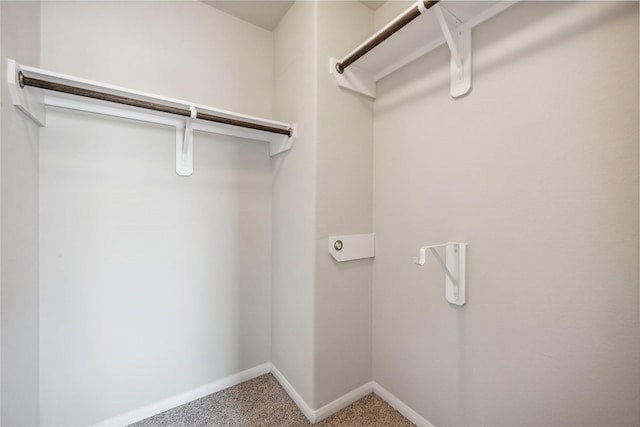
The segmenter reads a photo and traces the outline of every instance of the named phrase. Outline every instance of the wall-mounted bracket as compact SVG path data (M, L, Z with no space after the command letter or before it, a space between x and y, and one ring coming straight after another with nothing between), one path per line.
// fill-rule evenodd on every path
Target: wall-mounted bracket
M437 3L432 9L436 17L451 53L451 96L455 98L468 93L471 87L471 27L463 23L444 7Z
M182 138L177 137L179 133L181 133L179 128L177 128L176 147L176 173L181 176L191 176L193 172L193 157L194 153L193 134L193 121L197 116L197 110L195 106L190 106L191 116L186 119Z
M339 61L337 58L330 58L330 72L336 80L338 86L366 96L375 100L376 96L377 86L374 77L368 72L353 65L343 71L342 73L338 72L336 66Z
M335 260L339 262L348 261L366 258L371 258L375 256L375 234L360 234L356 235L352 235L330 236L328 239L328 251Z
M419 256L413 258L415 264L422 265L426 263L427 250L431 251L434 256L444 270L445 274L445 294L447 301L452 304L460 306L466 304L466 295L465 291L466 279L466 244L453 242L447 242L449 243L422 247L419 250ZM445 247L445 259L444 261L436 249L441 247Z
M41 91L33 90L22 85L20 81L20 77L21 67L17 64L15 60L7 59L7 69L8 87L11 99L13 104L28 117L39 126L44 127L46 123L45 113L44 96Z
M291 150L297 136L297 127L294 123L291 126L291 136L272 134L270 136L270 156L273 157L284 152Z

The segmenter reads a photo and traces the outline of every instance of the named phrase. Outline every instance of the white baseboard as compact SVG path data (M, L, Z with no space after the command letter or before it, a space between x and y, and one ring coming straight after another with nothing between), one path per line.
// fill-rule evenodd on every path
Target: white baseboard
M315 412L304 400L278 369L275 365L271 364L271 372L276 379L295 403L308 420L312 423L316 422L316 416Z
M305 416L313 424L339 411L354 402L372 392L376 394L408 419L419 427L436 427L375 381L367 383L316 410L311 408L277 368L271 363L265 363L255 367L210 383L200 387L123 414L95 424L92 427L123 427L192 401L271 372Z
M315 423L337 412L365 396L373 392L373 382L369 382L346 394L313 412L316 414Z
M386 389L377 383L373 381L373 392L388 403L391 406L412 422L419 427L436 427L428 421Z
M272 373L274 376L296 404L301 411L311 423L317 422L335 413L370 393L373 392L373 383L369 382L327 404L317 410L313 410L297 392L280 371L272 363Z
M255 367L210 383L197 388L132 411L123 414L106 420L93 425L93 427L113 427L126 426L192 401L260 376L271 372L271 363L265 363Z

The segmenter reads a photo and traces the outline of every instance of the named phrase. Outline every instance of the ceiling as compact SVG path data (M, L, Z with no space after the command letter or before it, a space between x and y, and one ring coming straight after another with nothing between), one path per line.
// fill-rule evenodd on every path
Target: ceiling
M243 20L263 28L272 32L295 1L289 1L271 0L267 1L239 0L212 0L203 2L224 12ZM378 0L360 2L374 11L378 8L386 1Z
M369 8L374 11L376 10L385 3L385 0L375 0L371 1L359 1Z

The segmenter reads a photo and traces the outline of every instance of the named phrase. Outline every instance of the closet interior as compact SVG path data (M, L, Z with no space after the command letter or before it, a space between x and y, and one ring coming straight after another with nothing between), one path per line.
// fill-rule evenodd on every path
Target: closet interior
M125 426L270 372L311 423L320 421L373 392L417 426L634 425L640 424L639 150L639 15L637 2L433 1L317 1L284 2L166 1L0 1L1 80L0 151L0 424Z

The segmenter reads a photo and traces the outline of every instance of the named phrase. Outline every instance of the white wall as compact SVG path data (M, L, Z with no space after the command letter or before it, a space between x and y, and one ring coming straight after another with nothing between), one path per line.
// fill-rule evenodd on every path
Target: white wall
M267 117L271 117L272 51L272 33L240 20L198 1L181 1L133 2L125 1L44 2L42 28L42 60L49 69L73 75L82 70L85 78L186 100L246 114Z
M516 5L473 31L473 88L470 94L456 101L449 96L449 55L445 46L379 82L374 131L374 229L378 235L374 268L373 378L436 426L631 426L640 424L640 363L638 281L638 3L590 2L528 2ZM467 242L468 303L462 308L451 306L444 299L444 274L434 261L421 268L411 262L419 246L450 241Z
M448 52L442 48L380 82L372 136L372 103L336 88L328 73L328 57L345 53L372 32L371 12L355 2L297 2L272 34L196 2L43 2L40 61L44 68L256 115L299 124L295 149L271 161L265 144L197 135L194 176L185 179L175 175L173 129L56 110L49 113L40 153L41 393L43 426L94 423L270 360L314 410L365 382L373 378L436 425L634 425L639 423L638 262L638 4L592 3L521 3L474 31L474 89L469 96L453 101L448 94ZM410 260L420 245L448 240L468 241L468 305L460 310L445 303L442 274L436 265L416 268ZM327 235L373 231L377 233L377 259L337 264L326 253ZM3 419L6 390L5 353L5 194L2 198L2 309ZM407 6L390 2L375 13L378 26ZM2 188L7 170L3 127ZM2 16L3 53L7 26L3 1ZM373 316L369 285L373 268ZM37 168L19 172L37 178ZM19 405L38 407L33 397ZM27 224L33 216L25 215L15 220Z
M315 217L317 81L317 6L314 2L295 2L274 31L274 83L273 114L280 120L297 124L298 134L293 150L275 158L273 162L273 243L272 347L271 360L309 406L314 404L314 295Z
M281 120L297 123L299 132L293 151L274 160L274 225L273 336L272 361L311 409L317 409L371 380L371 259L341 264L333 262L327 251L327 237L334 234L371 233L372 175L372 102L361 100L338 88L329 74L329 57L346 52L370 34L373 23L373 13L358 2L296 2L275 30L274 115Z
M1 236L0 240L1 338L1 371L0 404L2 417L0 423L4 426L30 426L39 425L39 373L38 270L38 127L16 110L11 102L6 84L7 58L38 66L40 49L39 42L40 2L23 2L1 1L0 5L1 49L0 73L2 102L0 119L2 123L0 138L0 224Z
M316 209L315 324L316 361L315 374L316 392L315 407L319 408L362 385L371 381L371 288L373 259L369 259L338 263L327 252L327 238L332 235L372 233L373 101L353 94L338 87L329 71L329 58L344 55L372 34L373 12L359 2L331 2L323 1L318 3L318 123Z
M196 134L194 172L190 178L176 176L174 129L136 122L52 109L41 135L40 171L41 289L41 396L43 425L85 425L103 420L191 389L270 360L271 204L271 166L267 144L201 134ZM270 118L271 114L272 34L198 2L42 2L42 68Z

